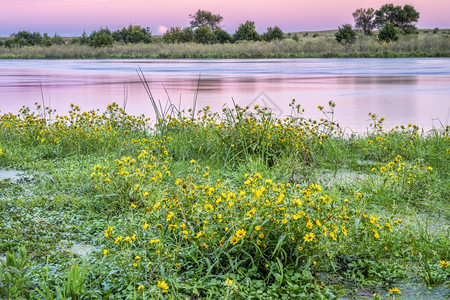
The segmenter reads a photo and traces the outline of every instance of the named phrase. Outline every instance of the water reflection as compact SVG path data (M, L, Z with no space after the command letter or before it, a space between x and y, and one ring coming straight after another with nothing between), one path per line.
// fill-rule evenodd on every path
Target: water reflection
M45 101L59 112L66 113L70 103L77 103L83 110L104 109L108 103L115 101L120 104L127 98L127 111L132 114L153 114L147 95L136 73L137 64L143 69L155 99L165 102L168 98L183 110L191 107L200 79L197 107L209 106L219 112L225 105L232 106L233 102L242 106L258 104L272 106L276 115L282 116L291 113L289 103L294 99L306 110L305 117L322 118L321 112L316 109L318 105L325 106L331 100L337 103L335 116L341 125L360 131L367 127L369 111L385 117L388 125L414 123L427 129L432 126L432 120L437 118L448 125L450 102L450 59L428 61L429 70L421 59L414 60L393 60L387 66L385 60L319 60L207 61L0 61L0 109L4 112L17 112L21 106L33 106L35 102L41 102L41 85Z

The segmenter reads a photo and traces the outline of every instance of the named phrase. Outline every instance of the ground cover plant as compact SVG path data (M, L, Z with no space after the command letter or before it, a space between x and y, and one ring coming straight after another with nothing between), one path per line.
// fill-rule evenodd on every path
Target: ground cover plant
M67 114L60 115L45 106L38 106L36 110L24 108L16 114L3 113L0 118L0 216L0 298L23 299L215 299L221 297L228 299L327 299L371 296L376 298L428 296L438 299L448 297L449 271L449 227L450 153L449 126L444 125L426 132L412 124L385 129L382 117L370 113L367 133L345 133L333 116L334 103L318 107L323 113L323 119L309 120L301 106L292 101L292 114L281 119L274 118L268 109L259 106L226 108L221 112L213 112L207 107L197 111L181 112L174 108L158 112L159 120L150 120L142 116L130 116L118 104L110 104L105 111L82 112L73 104Z

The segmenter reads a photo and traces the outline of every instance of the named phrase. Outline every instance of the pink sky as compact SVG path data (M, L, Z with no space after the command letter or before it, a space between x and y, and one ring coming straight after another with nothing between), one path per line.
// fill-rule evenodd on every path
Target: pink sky
M448 15L450 8L450 0L411 0L407 1L369 0L275 0L270 1L256 0L166 0L160 1L142 0L2 0L0 8L0 36L6 36L11 33L23 30L57 33L64 36L71 35L80 35L84 29L88 33L102 26L115 30L131 24L135 24L149 27L154 34L158 34L158 27L180 26L184 27L189 25L189 15L200 9L209 10L224 16L223 27L226 31L233 33L239 24L249 20L255 21L258 32L264 32L268 26L279 25L284 32L334 29L345 23L353 23L352 12L358 8L372 7L376 9L382 5L391 2L397 5L411 4L421 13L418 28L450 28L450 19Z

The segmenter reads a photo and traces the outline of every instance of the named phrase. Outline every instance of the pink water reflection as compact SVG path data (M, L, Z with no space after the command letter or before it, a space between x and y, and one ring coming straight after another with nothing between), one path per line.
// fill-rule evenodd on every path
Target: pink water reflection
M335 117L341 125L362 132L368 125L368 112L375 113L386 118L386 125L414 123L426 129L439 124L436 119L445 124L449 124L450 94L450 75L331 75L253 74L206 74L201 75L198 97L197 108L208 106L219 112L225 105L232 106L233 101L240 106L259 104L265 104L274 109L275 115L282 116L290 113L289 103L294 99L306 110L304 116L314 118L322 117L321 112L316 109L318 105L326 106L330 99L337 104ZM60 114L67 112L71 103L76 103L84 110L98 109L103 110L111 101L121 104L127 99L127 112L131 114L145 114L153 117L152 107L145 91L136 73L117 70L105 71L101 69L89 70L66 68L47 68L28 66L16 68L0 68L0 109L4 112L16 112L23 106L34 107L34 102L41 102L41 84L45 101ZM185 109L190 108L197 89L199 73L179 72L145 72L154 97L165 104L168 98L166 89L173 104Z

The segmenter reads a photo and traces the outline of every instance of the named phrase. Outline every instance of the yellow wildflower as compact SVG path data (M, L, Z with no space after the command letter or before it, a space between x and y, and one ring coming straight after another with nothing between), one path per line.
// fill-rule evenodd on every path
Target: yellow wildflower
M391 288L389 290L390 294L401 294L401 291L396 287Z
M315 234L314 236L314 233L310 232L312 233L309 233L304 236L304 240L307 242L311 242L314 238Z
M157 285L161 290L162 293L166 293L167 292L169 288L168 284L164 281L158 281Z

